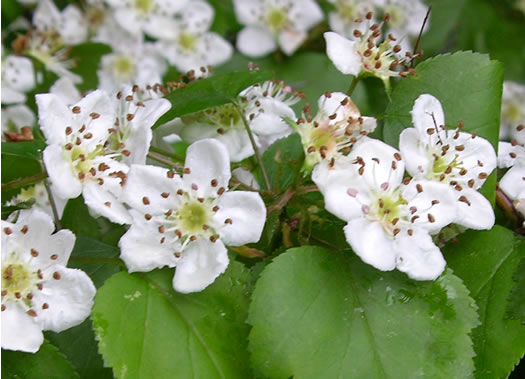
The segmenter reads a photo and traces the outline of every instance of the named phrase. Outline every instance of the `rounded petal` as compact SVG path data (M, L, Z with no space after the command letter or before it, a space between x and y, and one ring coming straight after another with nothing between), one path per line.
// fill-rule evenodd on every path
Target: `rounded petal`
M214 217L218 224L224 226L220 228L219 233L223 242L227 245L234 246L238 246L253 242L257 242L260 238L263 230L266 219L266 207L259 194L255 192L241 191L229 192L222 195L218 203L219 210ZM231 220L230 224L224 223L227 219Z
M199 195L208 194L212 191L215 191L211 184L212 180L217 180L217 188L223 187L226 188L231 177L229 156L225 146L217 140L211 139L204 139L194 143L187 148L185 167L190 170L190 174L184 174L183 179L188 186L197 185Z
M299 1L294 1L289 11L288 12L293 20L295 28L306 31L323 20L324 15L320 7L316 1L312 0L303 0Z
M305 31L289 30L284 30L279 34L278 39L279 45L284 53L289 56L293 54L301 45L305 41L307 37L307 33Z
M482 194L472 189L467 188L459 192L456 197L458 198L457 205L457 216L455 223L472 229L483 230L491 229L495 222L495 215L491 204ZM458 200L461 198L467 199L465 201Z
M239 23L246 25L256 24L256 23L260 22L261 13L260 0L233 0L235 11L236 16Z
M7 302L5 311L2 312L2 334L1 343L2 349L21 351L31 353L36 353L44 340L42 330L42 328L33 317L29 316L18 304L8 303Z
M73 83L70 78L65 77L61 77L51 86L50 91L53 94L59 97L59 98L63 104L71 105L81 100L81 96L78 90Z
M362 71L362 63L360 55L355 51L355 42L347 39L334 32L325 32L324 35L327 47L327 55L338 70L344 74L348 74L356 76Z
M437 98L429 94L422 94L417 98L411 111L413 124L420 134L422 136L427 136L427 129L435 129L436 125L439 129L440 126L445 125L444 113L441 104ZM436 133L430 138L437 138L437 133Z
M250 122L250 127L255 134L266 136L277 134L277 135L286 133L291 129L281 118L286 117L293 119L295 118L295 114L291 107L290 107L281 101L271 98L264 98L258 100L260 104L260 108L265 110L264 112L256 113L256 117Z
M94 284L86 273L78 269L71 269L61 266L55 266L54 271L61 277L58 280L51 278L44 283L43 289L39 295L38 300L49 305L49 309L36 311L41 322L44 330L51 330L55 332L60 332L81 323L89 316L96 291Z
M411 236L406 233L400 233L395 240L394 245L398 255L397 262L397 269L408 274L409 277L416 280L433 280L439 277L444 270L446 263L440 250L433 242L429 234L424 230L415 227Z
M123 201L127 203L130 207L141 212L142 214L149 213L153 215L158 215L162 214L172 207L175 201L178 204L176 193L179 188L183 187L181 178L176 173L171 179L171 173L168 177L169 170L160 167L148 165L132 165L123 192ZM169 195L166 197L162 196L163 193Z
M128 211L119 198L109 191L107 187L99 185L98 182L93 181L89 181L84 184L82 193L86 204L95 214L106 217L112 222L120 224L131 224L131 217Z
M180 244L160 243L161 238L157 229L158 224L146 223L142 214L131 211L134 219L134 223L126 233L120 238L119 247L121 251L120 257L125 263L129 272L147 272L157 268L161 268L165 266L174 267L179 259L175 257L174 253L180 249Z
M173 280L173 287L177 292L188 293L201 291L209 285L221 274L225 271L229 263L227 250L221 240L213 243L206 239L198 239L186 248L177 264L177 266Z
M502 191L512 200L520 200L522 195L525 190L525 167L521 166L515 166L508 170L500 181L499 185Z
M429 159L425 144L421 143L419 132L414 128L407 128L402 131L399 142L399 148L404 160L406 167L406 171L415 178L421 178L425 176L430 168L431 170L433 162Z
M66 140L65 128L66 124L71 123L71 113L66 105L62 102L61 98L54 94L49 93L47 94L37 94L35 97L38 108L39 122L40 127L49 144L64 144Z
M57 145L48 145L44 151L43 158L49 177L53 183L53 190L60 198L67 199L75 198L81 194L82 190L82 184L79 179L75 176L70 163L66 161L62 148Z
M59 26L60 35L64 40L66 44L70 44L72 45L79 44L86 41L88 36L88 24L86 18L79 8L73 5L69 5L62 11L61 18L61 22Z
M205 57L206 57L205 65L209 65L216 66L223 64L231 58L233 54L233 48L231 44L217 33L210 32L203 35L204 43L207 49Z
M393 239L386 235L380 224L376 222L371 222L363 218L356 218L348 223L344 229L346 239L354 251L365 263L369 264L378 269L384 271L388 271L393 270L396 266L396 254L394 251L394 246Z
M148 34L153 37L160 39L173 39L176 37L175 30L177 30L177 23L175 19L171 17L167 17L158 15L151 15L143 21L143 30Z
M246 27L241 30L237 36L237 48L241 53L250 57L256 58L264 56L276 50L277 46L276 42L272 34L268 31L264 29L256 27Z
M198 34L207 32L211 26L214 18L214 9L207 2L196 0L198 1L192 0L180 11L183 28L190 33Z

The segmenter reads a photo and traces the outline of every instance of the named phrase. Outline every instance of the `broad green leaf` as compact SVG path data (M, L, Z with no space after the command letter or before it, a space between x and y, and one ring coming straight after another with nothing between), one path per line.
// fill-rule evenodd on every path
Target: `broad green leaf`
M36 354L5 350L2 350L1 369L3 378L10 379L29 379L52 378L79 378L78 374L74 369L72 365L58 349L57 347L49 343L45 342Z
M470 52L457 52L459 53L441 55L423 62L416 66L417 75L401 80L392 93L392 101L387 108L384 117L385 122L383 131L384 141L397 148L399 141L399 136L403 129L413 126L410 113L416 99L422 94L431 94L440 100L444 110L446 124L454 129L459 121L463 121L465 131L473 132L491 142L496 150L498 145L503 73L503 67L499 62L491 61L488 56ZM483 194L494 203L496 186L496 176L494 172L485 183Z
M133 378L150 377L158 379L179 377L222 378L244 378L251 377L247 347L248 326L245 322L248 307L249 275L243 265L231 261L228 270L203 292L184 295L174 291L172 287L173 269L158 270L145 274L118 273L108 280L96 296L92 317L100 351L117 378L129 377Z
M32 140L34 141L14 142L2 142L1 146L2 154L8 156L28 158L36 160L40 160L42 157L42 152L46 146L44 142L40 140Z
M186 87L177 89L164 97L172 103L171 109L162 116L153 127L153 129L177 117L189 114L232 102L240 92L250 86L272 78L272 73L265 71L254 71L250 72L234 72L220 75L216 75L206 79L196 80L188 84Z
M451 244L444 249L447 262L457 275L462 278L479 307L481 325L473 331L473 339L476 356L475 361L477 378L496 378L505 377L509 374L525 352L525 327L517 320L509 320L505 319L508 298L514 284L512 277L525 253L524 249L518 250L514 248L515 238L511 231L496 225L491 231L469 231L457 237L459 242L455 244Z
M6 155L2 153L1 165L2 179L2 201L5 202L9 200L20 192L20 188L13 189L9 188L10 189L5 188L4 185L10 186L19 182L27 178L35 177L35 181L32 182L33 184L42 179L41 175L42 169L40 163L32 158L29 158L11 155Z
M511 292L507 308L507 317L514 320L520 320L522 324L525 324L525 256L521 258L521 261L516 270L513 276L513 279L515 283ZM515 249L519 249L519 251L525 251L525 240L521 240L516 243Z
M77 236L85 236L97 239L101 239L101 233L99 225L96 219L91 216L82 196L80 196L74 199L70 199L67 203L62 216L61 223L63 228L71 230Z
M2 1L1 4L1 17L3 25L8 25L21 15L22 11L21 6L17 1Z
M270 181L272 191L283 192L295 183L300 174L300 168L302 167L304 158L304 151L299 134L294 133L288 137L278 140L267 149L262 156L262 160ZM260 186L267 189L260 169L257 169L254 173Z
M87 91L97 87L98 79L97 71L99 68L100 60L103 55L111 53L111 48L107 45L102 43L86 42L72 47L69 56L75 61L75 67L71 70L75 73L83 77L83 82L78 85L78 88L82 91Z
M448 272L435 282L420 282L411 280L404 274L397 272L381 272L361 262L358 257L316 247L303 247L289 250L275 258L262 272L252 297L248 321L253 326L249 338L254 368L260 377L285 378L402 378L422 377L465 378L472 376L473 367L473 352L469 332L477 323L476 306L459 278Z

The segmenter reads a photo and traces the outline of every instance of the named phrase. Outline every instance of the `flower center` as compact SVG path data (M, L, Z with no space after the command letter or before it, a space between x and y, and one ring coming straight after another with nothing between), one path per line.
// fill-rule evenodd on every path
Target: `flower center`
M182 206L178 213L179 224L182 230L183 234L189 233L190 234L195 234L200 233L204 230L205 226L210 224L212 217L212 212L205 204L198 201L193 200L188 202Z
M21 299L30 305L30 296L28 296L33 290L38 279L38 274L34 272L26 265L16 262L14 263L10 263L4 266L2 270L2 303L6 300L17 300Z
M212 125L217 128L217 134L224 134L226 131L234 129L243 129L244 127L241 118L237 109L234 104L226 104L224 105L209 109L183 118L186 124L196 123L200 122Z
M404 26L405 23L406 25L407 19L402 8L394 5L390 5L386 7L385 8L384 12L390 14L390 27L393 28L398 28Z
M113 66L113 69L117 77L122 78L132 77L135 70L135 65L134 63L129 57L125 56L120 56L115 59Z
M397 190L391 193L383 192L377 193L377 200L371 204L369 216L378 221L382 222L385 229L390 230L393 224L395 219L398 219L404 215L403 210L408 203Z
M289 22L287 13L284 9L275 8L270 10L269 10L266 16L266 22L269 27L272 31L277 32L285 28Z
M502 118L509 123L513 123L518 122L520 121L522 117L522 113L520 105L514 102L512 102L505 105L504 104Z
M337 11L341 17L346 23L350 23L355 21L360 15L358 13L358 9L355 5L354 3L349 3L345 1L339 1L337 4Z
M135 4L134 5L137 10L144 14L148 14L149 13L153 10L154 4L152 0L135 0Z
M194 34L182 32L179 37L178 42L181 48L186 51L192 52L194 51L196 47L197 38Z

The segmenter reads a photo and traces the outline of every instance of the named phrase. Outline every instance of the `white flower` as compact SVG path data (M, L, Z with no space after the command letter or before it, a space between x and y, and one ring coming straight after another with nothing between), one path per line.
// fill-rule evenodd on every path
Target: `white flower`
M515 140L511 143L503 142L499 142L498 153L498 166L502 168L509 167L510 168L501 179L499 183L499 187L506 195L510 199L521 203L525 202L525 146L517 144Z
M451 188L445 184L420 180L414 180L407 184L402 184L404 172L404 163L399 152L393 148L377 140L366 138L354 146L347 159L339 159L333 167L325 160L315 167L312 178L324 196L326 209L341 219L348 222L344 229L347 240L356 254L365 262L381 270L386 271L396 268L408 274L411 278L419 280L431 280L437 278L443 271L446 264L438 247L434 244L430 235L436 233L455 219L455 201Z
M306 116L297 121L296 130L301 137L306 156L303 169L307 172L310 172L314 166L323 160L331 161L338 158L349 151L351 146L362 137L373 131L376 127L376 119L372 117L362 117L359 110L348 96L339 92L333 93L326 93L319 98L318 105L319 110L314 118Z
M2 221L2 348L35 353L44 341L42 330L49 330L59 332L79 324L87 318L90 312L96 290L91 280L82 270L65 268L75 242L75 236L68 230L62 230L52 235L55 228L50 217L39 210L25 210L20 212L16 223Z
M171 38L176 27L174 16L176 12L181 11L187 4L188 0L106 0L107 4L114 9L114 16L119 25L130 33L135 34L141 34L144 32L156 38Z
M85 15L74 5L69 5L61 11L55 5L52 0L40 0L33 16L33 24L39 33L45 34L50 36L55 33L59 35L63 42L68 45L78 44L86 41L88 34L88 28Z
M19 104L17 105L13 105L2 108L1 113L2 137L2 141L4 141L6 136L10 137L13 134L19 134L21 131L23 135L23 128L29 128L31 131L34 124L35 124L36 118L34 114L29 107L23 104Z
M455 130L446 130L443 110L439 101L431 95L423 94L417 99L411 112L415 128L407 128L401 133L399 147L406 161L407 171L416 179L423 178L449 184L454 189L458 207L457 218L454 222L460 225L475 229L490 229L496 220L490 202L477 191L496 166L497 160L495 150L488 141L471 133L460 132L459 128Z
M324 33L327 46L327 55L339 71L345 74L349 74L354 76L363 75L369 75L378 77L388 86L389 77L406 76L406 72L400 72L395 69L401 65L407 65L407 60L398 55L401 51L401 45L394 45L396 38L390 34L380 43L376 39L382 38L381 28L383 24L369 24L372 16L369 12L366 22L370 25L364 33L356 29L354 33L355 40L350 40L334 32L328 32Z
M361 22L356 22L356 20L365 18L366 14L370 12L375 13L375 6L374 1L368 0L329 0L329 2L335 5L335 10L329 13L329 23L331 30L347 38L352 39L356 38L354 35L354 30L358 29L361 33L365 33L367 25Z
M142 94L138 86L134 86L133 88L127 87L121 91L119 91L114 99L114 104L116 116L114 124L111 130L111 135L106 145L108 154L116 153L121 154L120 162L124 163L128 165L135 164L145 164L146 159L152 139L152 127L159 118L171 108L171 104L168 100L160 98L154 99L143 98Z
M214 9L208 3L201 1L191 1L180 13L180 17L177 21L177 28L175 29L173 38L161 40L157 44L160 53L167 58L170 63L176 66L179 71L183 73L193 70L198 74L200 67L215 66L223 63L230 59L233 53L233 49L229 42L216 33L209 32L214 16Z
M78 90L75 86L72 80L68 77L62 77L57 79L55 83L50 87L50 93L51 93L59 97L64 104L71 105L81 100L82 96Z
M58 96L51 94L45 94L35 95L39 111L39 123L48 143L43 155L45 166L53 186L53 192L63 199L74 198L82 194L87 205L97 214L107 217L113 222L122 223L128 222L130 217L126 209L120 202L121 187L125 182L128 166L116 160L123 155L116 153L108 155L106 149L108 140L116 119L113 104L107 95L98 89L88 95L71 107L64 104Z
M173 281L174 290L185 293L203 290L225 271L229 261L225 245L238 246L259 240L265 222L266 208L258 193L241 191L226 192L231 175L227 151L221 143L210 138L193 144L187 149L186 164L182 178L173 172L159 167L135 165L131 167L124 193L124 199L132 208L133 224L120 241L121 255L130 272L139 271L148 271L165 266L177 267Z
M9 55L6 59L2 59L2 66L1 89L2 94L1 99L2 104L8 104L21 103L26 101L26 97L25 93L31 90L35 87L35 79L33 65L29 58L12 55Z
M114 52L103 56L100 63L100 68L97 72L99 81L99 88L109 92L114 92L123 85L137 85L144 87L162 82L162 77L167 69L165 61L158 53L152 43L143 43L133 38L128 38L121 41L118 49L114 48ZM129 43L133 43L132 48L129 48Z
M47 191L43 182L40 182L27 188L23 188L20 193L7 202L6 203L7 206L13 206L24 202L35 201L31 208L37 209L46 213L51 217L53 217L53 211L50 204ZM59 218L61 218L67 201L57 196L53 197Z
M289 135L293 130L281 119L285 117L295 119L295 114L290 105L295 104L300 99L293 94L289 87L284 86L283 83L269 82L258 85L252 86L241 92L235 104L228 104L183 117L181 122L185 125L180 134L185 141L193 142L205 138L214 138L220 141L227 147L232 162L237 162L255 154L241 116L246 118L253 133L256 144L260 147L265 148L278 139ZM242 112L240 116L238 108Z
M323 14L318 4L312 0L234 0L235 11L238 21L246 27L237 35L237 47L242 54L252 57L260 57L276 50L278 45L286 55L292 55L306 39L308 30L320 22L323 18Z
M525 145L525 131L523 125L525 125L525 86L515 82L505 81L503 88L503 93L501 115L500 138L505 138L514 139L521 145Z

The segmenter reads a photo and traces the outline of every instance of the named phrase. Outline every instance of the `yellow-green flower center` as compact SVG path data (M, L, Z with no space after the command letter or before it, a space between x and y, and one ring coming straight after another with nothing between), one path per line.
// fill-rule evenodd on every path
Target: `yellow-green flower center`
M283 9L275 8L269 11L266 16L266 21L268 25L272 31L277 32L285 28L289 22L287 14Z
M383 225L388 225L389 229L395 225L394 220L399 219L403 216L402 210L408 203L401 195L398 190L392 193L388 193L382 192L377 194L378 200L371 204L370 214L378 220L383 222Z
M113 66L113 69L117 77L122 78L127 78L133 76L135 71L135 65L134 63L129 57L125 56L120 56L115 59Z
M32 287L33 283L33 279L34 273L28 270L24 265L18 263L9 264L3 268L2 273L2 290L6 290L9 295L19 294L22 296L29 292Z
M196 234L202 232L205 227L205 225L209 225L211 223L212 215L211 210L207 206L202 203L198 201L190 201L182 206L178 213L178 217L180 221L180 225L183 230L183 233Z
M356 8L355 4L350 4L344 1L339 1L337 4L337 11L340 16L343 20L348 23L353 22L360 16L365 16L363 15L358 15L357 10L357 6Z
M520 121L521 120L523 116L522 111L520 105L514 102L510 102L510 103L504 105L503 108L503 113L502 115L504 120L508 123L515 123Z
M390 15L390 19L389 23L391 28L395 28L402 27L407 22L407 18L400 7L392 5L385 7L385 8L384 12L389 14Z
M141 12L141 13L146 14L150 13L153 9L154 5L154 2L151 0L135 0L135 8Z
M196 47L197 38L194 34L182 32L179 37L178 42L182 49L186 51L194 51Z

